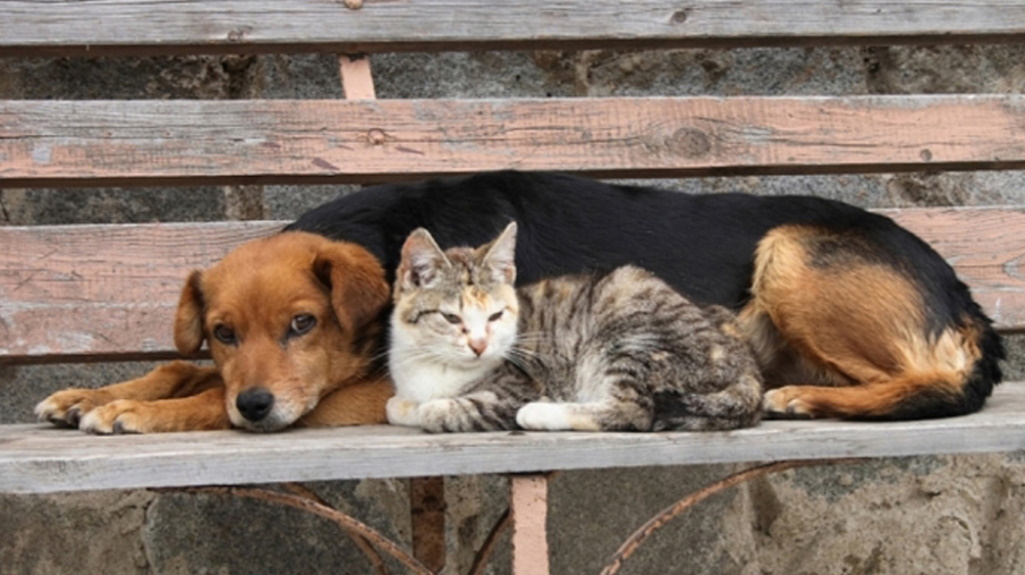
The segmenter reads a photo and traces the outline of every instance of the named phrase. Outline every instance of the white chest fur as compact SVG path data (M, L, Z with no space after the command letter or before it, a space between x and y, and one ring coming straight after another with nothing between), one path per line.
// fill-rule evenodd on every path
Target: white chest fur
M396 395L418 403L422 403L435 399L455 397L460 394L466 386L493 369L491 362L481 361L479 369L470 369L459 366L451 366L440 364L431 359L405 359L401 357L392 357L390 370L392 379L395 386Z

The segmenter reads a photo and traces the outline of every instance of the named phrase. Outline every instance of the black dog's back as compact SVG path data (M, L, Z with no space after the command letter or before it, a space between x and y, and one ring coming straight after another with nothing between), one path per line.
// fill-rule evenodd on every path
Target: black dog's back
M646 187L618 186L561 174L505 171L458 178L378 186L343 197L307 213L289 227L361 244L378 257L389 274L394 274L403 240L417 227L427 227L442 247L485 244L514 219L520 225L516 257L520 284L546 277L606 269L629 263L645 267L700 304L719 304L740 312L768 375L777 375L775 385L797 383L766 394L767 409L777 415L901 419L954 415L977 410L1001 377L998 360L1005 354L991 323L946 262L928 244L887 218L835 201L803 196L761 197L742 194L693 195ZM757 291L752 284L755 273L791 281L787 292ZM843 282L858 284L878 298L904 293L901 305L882 305L869 294L844 292ZM845 349L829 351L815 342L849 340ZM885 270L885 286L864 282L874 270ZM890 326L889 335L872 334L873 320ZM844 396L831 386L861 384ZM951 353L969 359L966 368L949 369L959 361ZM907 315L885 316L890 308L907 310ZM826 299L800 296L814 293L818 287ZM857 374L871 374L880 389ZM962 341L953 348L939 342ZM773 264L773 254L785 257Z
M519 283L530 283L543 277L603 269L631 263L650 269L694 299L736 306L747 286L755 242L773 225L755 205L762 200L751 196L699 197L651 188L617 186L561 174L512 172L507 171L462 178L377 186L333 201L304 215L290 227L359 243L379 257L390 274L397 265L400 247L408 234L417 227L427 227L443 248L459 245L479 245L496 236L512 219L518 222L517 266ZM700 251L687 246L703 246Z
M361 244L379 258L390 275L397 265L402 242L417 226L429 229L443 249L457 245L479 245L496 236L511 219L518 222L517 268L519 284L530 283L543 277L606 269L630 263L649 269L695 301L722 305L735 309L745 301L750 284L755 246L768 230L783 224L809 224L838 230L857 229L861 233L885 236L885 246L895 241L905 244L900 251L916 261L937 261L940 274L950 269L933 251L890 220L839 202L805 196L761 197L743 194L693 195L655 188L613 185L563 174L504 171L459 178L377 186L337 199L303 215L289 227Z

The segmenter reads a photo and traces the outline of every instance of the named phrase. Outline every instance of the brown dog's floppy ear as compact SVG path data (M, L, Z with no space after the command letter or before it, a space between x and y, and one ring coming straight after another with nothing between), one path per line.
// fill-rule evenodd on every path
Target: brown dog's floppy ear
M314 273L324 283L330 287L332 305L339 320L346 329L357 330L375 320L389 301L390 290L386 281L383 267L371 253L363 248L350 243L325 241L314 263Z
M177 348L181 353L189 354L198 352L204 342L203 323L203 311L204 305L200 282L202 275L201 271L193 271L188 277L182 289L176 314L174 326L174 341Z

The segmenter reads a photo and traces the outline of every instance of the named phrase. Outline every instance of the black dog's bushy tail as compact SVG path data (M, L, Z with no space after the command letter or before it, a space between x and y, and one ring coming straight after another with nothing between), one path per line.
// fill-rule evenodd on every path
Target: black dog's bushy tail
M971 322L969 327L963 327L961 332L965 337L965 346L977 349L978 356L959 382L938 382L934 385L925 385L894 402L890 409L885 412L857 419L886 420L905 420L948 417L970 414L981 409L997 384L1001 382L1003 376L999 361L1006 359L1006 351L1000 336L992 327L991 322L975 305L976 321Z

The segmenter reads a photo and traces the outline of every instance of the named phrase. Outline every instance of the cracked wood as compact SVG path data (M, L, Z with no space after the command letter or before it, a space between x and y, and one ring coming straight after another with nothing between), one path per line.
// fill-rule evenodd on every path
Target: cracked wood
M583 49L754 46L837 44L966 43L1013 41L1025 32L1025 5L1017 0L902 1L878 0L695 0L676 4L658 0L522 0L515 2L493 2L489 0L434 0L430 2L396 2L389 0L368 0L348 6L337 0L292 0L283 3L258 0L188 0L52 1L7 1L0 3L0 55L71 55L324 52L349 53L413 50L421 51L501 49Z
M6 186L295 183L372 181L496 169L559 170L618 177L828 173L928 170L1025 169L1025 97L1018 95L932 95L910 96L557 99L488 100L122 101L0 101L0 175Z

